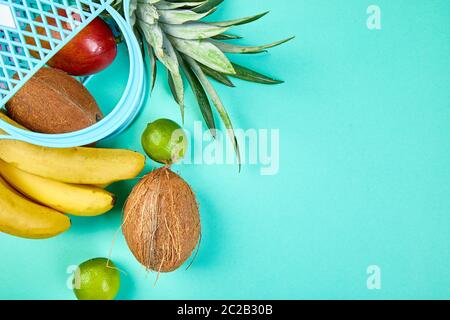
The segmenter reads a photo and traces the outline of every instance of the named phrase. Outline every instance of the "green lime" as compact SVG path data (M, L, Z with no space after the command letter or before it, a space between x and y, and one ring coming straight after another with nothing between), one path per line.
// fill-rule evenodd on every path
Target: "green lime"
M112 261L105 258L96 258L82 263L79 267L75 274L73 282L74 292L78 300L113 300L116 296L119 290L120 284L120 273Z
M149 157L155 161L164 164L171 164L176 162L183 157L187 149L188 141L185 133L177 123L168 119L159 119L149 124L143 133L141 140L143 148Z

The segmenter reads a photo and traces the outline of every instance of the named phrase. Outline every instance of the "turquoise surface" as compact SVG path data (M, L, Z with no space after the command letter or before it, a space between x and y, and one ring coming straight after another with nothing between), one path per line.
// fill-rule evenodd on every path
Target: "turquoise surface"
M388 0L364 1L248 0L226 1L216 18L231 18L271 9L271 14L255 24L237 29L237 33L248 37L247 43L258 44L293 35L298 37L292 42L263 55L235 57L237 61L285 80L284 85L269 87L236 81L237 89L218 87L237 128L280 129L280 170L276 176L261 176L259 165L244 165L240 174L236 165L180 165L175 168L192 186L198 195L203 226L203 237L198 256L190 269L162 275L154 287L155 274L147 274L130 253L119 231L111 257L127 273L122 276L121 299L211 299L222 298L345 299L450 298L450 1ZM110 187L121 196L116 210L98 218L73 218L73 229L52 240L31 241L0 234L0 299L73 299L74 295L67 287L67 268L94 257L108 255L121 222L121 206L134 182L125 182ZM101 145L140 150L140 134L148 122L162 116L180 121L179 112L169 93L164 73L160 71L157 87L137 121L122 135ZM127 59L123 51L113 67L93 79L89 87L105 109L113 105L120 95L127 72ZM368 30L366 9L371 3L381 7L382 30ZM185 128L191 132L200 115L190 91L187 100ZM377 265L381 271L381 290L369 290L367 286L367 267ZM157 166L149 160L146 171Z

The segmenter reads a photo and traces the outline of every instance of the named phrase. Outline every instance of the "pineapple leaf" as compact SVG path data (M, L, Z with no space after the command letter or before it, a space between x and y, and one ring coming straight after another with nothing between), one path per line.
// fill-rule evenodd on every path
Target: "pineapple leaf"
M157 60L153 50L149 43L145 43L143 52L148 54L149 60L149 64L150 82L150 92L152 93L154 89L156 83L157 71Z
M114 1L111 5L111 7L115 9L115 10L119 12L123 7L123 0L118 0ZM137 0L131 0L130 3L130 8L135 2L136 4Z
M242 39L242 37L240 36L229 34L222 34L215 36L211 37L212 39L217 40L231 40Z
M155 5L164 2L161 0L138 0L138 3L141 4L148 4ZM180 2L176 0L175 0L175 2ZM170 1L172 0L168 0Z
M180 58L180 65L186 77L195 96L198 103L204 120L213 137L215 137L216 133L215 134L216 128L214 117L210 103L207 95L204 89L195 74L187 64Z
M216 71L210 68L203 65L199 64L204 73L211 78L212 78L220 83L221 83L229 87L235 87L235 86L232 82L228 77L228 76L222 73Z
M226 128L227 128L228 134L233 145L239 165L239 172L241 168L241 159L238 141L237 140L231 120L217 92L200 67L196 61L191 58L186 56L186 60L189 64L203 86L205 90L208 94L216 108Z
M215 45L220 51L227 53L245 54L258 53L264 52L268 49L278 46L287 42L295 38L296 37L293 37L265 45L257 46L243 46L212 40L207 40L209 41Z
M269 11L263 13L252 16L246 17L244 18L227 21L221 22L216 22L210 23L217 26L227 27L236 26L237 26L250 23L260 19L269 13Z
M210 14L215 10L213 9L201 14L188 10L160 10L159 12L160 16L159 20L163 23L177 25L192 21L198 21Z
M141 20L148 24L152 25L157 23L159 19L159 14L157 10L153 5L149 4L140 4L137 7L135 11L137 19Z
M224 73L230 74L234 74L235 72L231 63L225 55L215 45L210 42L201 40L189 40L181 39L169 36L172 43L177 50L196 60L205 65L217 71Z
M163 56L164 55L163 48L163 35L162 31L158 25L156 24L148 24L141 20L139 20L139 27L144 35L144 36L147 41L152 47L154 50L155 54L158 58Z
M161 23L162 29L168 34L175 37L188 40L197 40L206 39L223 33L229 29L228 27L220 27L211 25L206 23L198 22L187 22L183 24L167 24Z
M198 13L199 13L211 10L211 9L216 7L221 4L224 0L206 0L208 1L204 1L204 3L198 6L194 9L192 10L194 11Z
M283 81L274 79L254 71L250 69L234 63L232 63L234 68L236 72L236 74L232 75L231 76L239 79L256 83L265 84L280 84L285 82Z
M140 23L140 25L148 42L150 43L154 50L156 57L173 73L179 73L179 67L178 60L176 56L176 52L171 43L167 37L162 31L158 25L149 25L145 23ZM153 34L152 30L155 32Z
M207 1L195 1L191 2L179 1L170 1L172 2L166 1L153 1L155 6L159 9L162 10L172 10L185 7L192 7L190 8L198 7L200 2L200 4L205 2Z
M182 77L180 73L178 72L175 73L169 70L168 71L168 80L170 89L175 100L178 104L180 108L181 116L183 124L184 122L184 86Z

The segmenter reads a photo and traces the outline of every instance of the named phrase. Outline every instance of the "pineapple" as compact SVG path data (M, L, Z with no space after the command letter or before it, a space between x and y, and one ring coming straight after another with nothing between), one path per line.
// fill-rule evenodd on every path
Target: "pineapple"
M266 76L230 61L226 54L245 54L260 53L291 40L291 38L261 46L244 46L233 44L228 41L242 38L227 32L230 28L255 21L267 14L267 12L253 16L234 20L218 22L204 22L204 18L215 12L223 0L131 0L128 15L135 31L143 46L144 52L149 55L152 72L152 90L154 86L157 66L156 61L160 61L167 70L169 85L175 100L180 107L182 119L184 119L184 88L183 74L194 93L205 122L211 133L214 137L216 126L211 101L225 126L235 149L239 164L240 158L239 148L231 120L221 100L210 79L214 79L220 83L230 87L235 87L230 77L263 84L278 84L283 82ZM112 5L123 12L123 0L116 0Z

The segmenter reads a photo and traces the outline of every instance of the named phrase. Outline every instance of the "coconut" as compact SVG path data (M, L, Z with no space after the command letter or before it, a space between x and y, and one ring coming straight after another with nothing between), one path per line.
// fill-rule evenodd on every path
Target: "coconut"
M64 72L56 69L46 67L41 69L6 103L6 108L9 116L15 121L29 129L36 132L54 134L71 132L80 130L90 126L96 123L104 117L94 98L84 86L78 81Z
M168 168L164 167L156 170L142 178L132 191L126 203L124 211L124 219L122 229L129 248L139 262L149 270L160 272L170 272L179 268L192 254L200 239L201 227L198 207L194 193L188 184L180 177Z

